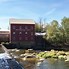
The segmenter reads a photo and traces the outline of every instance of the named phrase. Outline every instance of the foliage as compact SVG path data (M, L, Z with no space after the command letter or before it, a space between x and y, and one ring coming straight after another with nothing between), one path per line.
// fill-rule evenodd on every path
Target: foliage
M46 35L44 36L46 40L47 40L51 43L56 45L63 44L69 44L69 18L64 17L61 22L59 26L59 24L58 21L54 20L49 24L46 25Z
M48 43L49 41L52 45L56 46L61 45L59 46L63 45L61 46L68 45L69 45L69 18L65 17L61 20L61 22L59 24L57 20L53 20L53 21L43 26L46 26L44 28L44 32L46 32L46 35L42 36L47 40L48 40ZM40 18L40 22L35 24L35 31L38 32L42 32L43 28L42 23L43 23L41 19Z
M43 56L45 52L41 52L36 56L41 57Z
M62 30L63 36L64 40L63 38L64 42L65 43L69 43L69 18L64 17L62 20L61 24L62 26L63 32Z
M47 29L46 34L47 32L47 38L45 38L51 42L56 42L60 39L56 38L59 37L58 26L58 22L55 20L54 20L50 23L52 24L47 25Z

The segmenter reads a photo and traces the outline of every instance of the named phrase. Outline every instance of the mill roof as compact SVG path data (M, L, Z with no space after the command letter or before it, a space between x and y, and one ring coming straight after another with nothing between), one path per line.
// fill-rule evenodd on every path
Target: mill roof
M11 19L9 20L10 24L35 24L34 20L30 19Z

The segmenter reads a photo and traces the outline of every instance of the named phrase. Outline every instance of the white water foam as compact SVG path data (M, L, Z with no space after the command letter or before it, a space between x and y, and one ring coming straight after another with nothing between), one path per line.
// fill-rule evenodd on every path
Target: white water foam
M12 58L5 47L2 45L0 45L1 47L5 52L4 53L0 53L0 59L11 59Z
M1 53L0 55L0 59L11 59L11 56L9 54L5 53Z

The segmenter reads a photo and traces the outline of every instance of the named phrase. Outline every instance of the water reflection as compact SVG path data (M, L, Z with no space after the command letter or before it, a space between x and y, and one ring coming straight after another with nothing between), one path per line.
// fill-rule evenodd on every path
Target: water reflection
M56 60L56 61L52 59L47 59L41 63L39 67L36 66L36 69L69 69L69 67L69 62L67 63L65 61L61 60ZM68 65L67 67L66 65L67 65Z
M69 69L69 62L65 62L64 60L57 60L51 59L47 59L42 62L38 62L32 61L34 62L30 61L24 61L18 60L24 67L26 69Z

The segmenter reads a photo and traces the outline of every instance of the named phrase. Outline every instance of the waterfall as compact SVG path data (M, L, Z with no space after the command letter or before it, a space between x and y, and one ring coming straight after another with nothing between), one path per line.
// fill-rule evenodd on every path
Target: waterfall
M8 61L7 63L7 59L10 59L11 58L6 48L1 44L0 45L1 49L5 52L4 53L0 53L0 68L3 69L10 69L9 66Z
M0 53L0 69L24 69L16 60L12 58L8 52L8 51L1 43L0 45L1 49L5 52L4 53Z
M0 53L0 59L8 59L12 58L8 52L8 51L1 43L0 46L5 52L4 53Z

